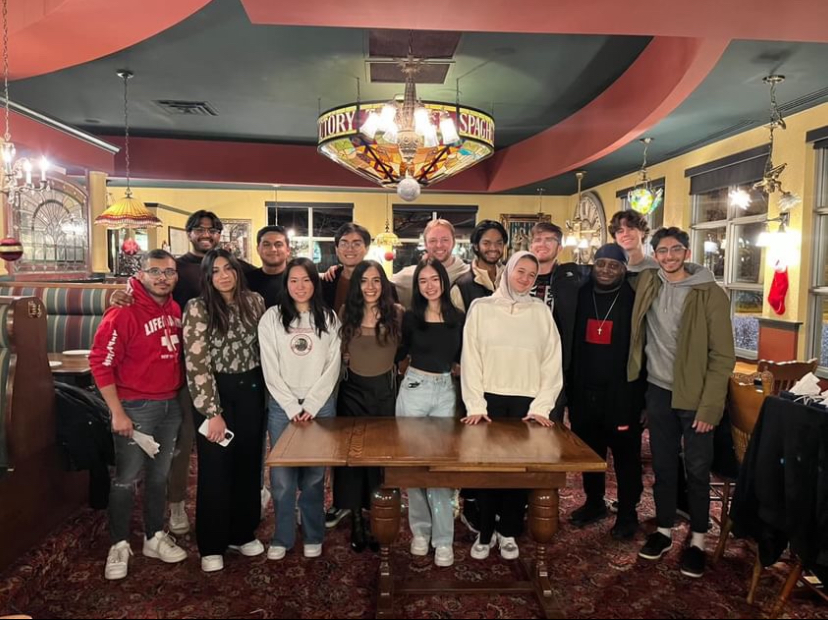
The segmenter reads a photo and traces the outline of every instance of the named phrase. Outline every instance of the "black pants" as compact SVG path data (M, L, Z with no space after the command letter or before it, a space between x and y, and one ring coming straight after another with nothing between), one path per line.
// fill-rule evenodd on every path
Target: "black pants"
M655 478L654 495L658 527L671 528L675 522L679 462L678 457L683 442L691 532L704 534L708 529L710 497L709 493L710 471L713 458L714 432L698 433L692 427L696 415L695 411L672 409L672 392L649 383L646 396L651 448Z
M263 438L265 430L265 388L261 368L238 374L215 374L223 416L227 427L236 435L226 448L209 441L200 433L196 432L198 455L198 473L196 530L200 556L223 555L228 545L242 545L253 540L260 520L260 490ZM194 422L197 429L206 418L194 410Z
M395 380L393 372L373 377L364 377L349 371L344 380L340 383L337 404L337 416L341 417L394 416L396 399ZM363 508L369 509L373 491L378 488L381 482L381 469L377 467L336 467L334 471L333 492L337 507L351 510L357 516Z
M570 407L570 421L574 432L602 458L606 458L608 449L612 451L615 471L617 480L619 507L618 514L621 519L636 519L636 506L643 491L641 457L641 433L640 424L636 423L620 431L613 421L612 404L613 392L609 389L591 389L583 388L577 397L578 407ZM605 489L605 473L583 473L583 484L587 502L593 504L603 504Z
M477 489L475 492L480 513L480 543L487 544L495 532L496 516L501 517L496 529L500 535L506 537L518 537L522 532L529 492L525 489ZM488 416L494 420L508 418L522 418L527 415L533 398L521 396L505 396L486 393Z

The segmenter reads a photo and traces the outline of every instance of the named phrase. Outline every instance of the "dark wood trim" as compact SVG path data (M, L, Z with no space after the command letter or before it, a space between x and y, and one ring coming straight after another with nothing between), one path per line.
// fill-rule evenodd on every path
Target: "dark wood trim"
M354 203L328 202L310 202L288 201L279 201L269 200L271 201L265 201L265 207L288 208L306 208L310 207L317 208L329 208L352 209L354 208Z
M665 186L665 176L657 179L651 180L651 184L655 189L664 188ZM621 198L634 189L635 185L624 188L616 192L616 198Z
M806 132L806 143L816 142L828 139L828 126L823 126Z
M772 318L765 318L763 317L758 319L759 324L764 327L786 331L798 332L803 323L801 322L784 320Z
M760 146L740 152L690 168L686 169L684 173L684 177L691 177L710 172L756 158L768 156L769 150L769 144L765 144Z

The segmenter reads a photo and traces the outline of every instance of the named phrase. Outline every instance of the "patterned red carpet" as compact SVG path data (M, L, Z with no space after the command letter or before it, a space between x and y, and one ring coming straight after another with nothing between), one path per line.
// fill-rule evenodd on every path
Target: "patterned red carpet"
M368 552L355 555L348 546L349 525L347 519L327 535L322 558L308 561L295 551L278 562L227 555L225 571L208 575L201 572L194 541L189 534L178 541L192 554L186 562L171 566L140 556L141 530L139 521L134 521L132 545L135 553L127 579L108 583L102 573L109 544L104 513L85 510L60 528L51 538L0 577L0 614L22 612L41 618L373 618L377 556ZM660 562L647 562L636 557L645 535L641 531L634 542L618 543L609 537L612 518L581 530L569 526L565 517L583 501L579 476L570 476L569 487L561 492L562 528L553 549L552 580L567 618L754 618L768 609L788 568L779 566L767 571L758 591L758 607L744 602L753 558L740 542L730 542L725 559L696 581L678 573L678 546ZM529 596L464 595L403 598L397 605L398 618L537 618L541 610ZM455 548L456 564L450 568L435 568L430 558L413 560L407 550L407 526L393 557L396 570L421 578L479 581L492 576L508 576L514 568L496 554L480 563L467 555L472 538L458 521ZM785 607L785 618L828 618L828 607L799 597ZM654 515L649 480L640 512L644 518ZM272 509L259 531L259 537L267 543L273 528ZM710 551L715 547L717 528L707 537ZM524 540L520 552L530 554L532 546ZM609 492L614 493L614 480L608 480ZM192 519L192 501L187 508ZM650 532L652 522L643 525Z

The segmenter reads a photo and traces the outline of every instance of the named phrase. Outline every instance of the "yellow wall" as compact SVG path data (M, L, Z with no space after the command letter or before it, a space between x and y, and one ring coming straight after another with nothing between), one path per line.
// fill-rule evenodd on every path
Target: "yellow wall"
M179 189L142 187L133 190L134 195L145 202L156 202L189 213L201 209L213 211L221 218L251 219L254 231L266 225L266 203L275 201L276 196L272 190L204 189ZM293 191L280 188L278 195L278 204L319 203L354 203L354 220L365 226L373 236L385 230L387 192L373 191L354 192L342 191ZM445 194L428 192L421 195L412 205L470 205L478 207L478 219L499 219L502 213L537 213L539 204L538 196L467 194ZM550 215L553 221L560 222L571 216L574 209L574 197L546 196L542 199L543 212ZM160 247L161 239L166 238L168 226L182 227L187 217L159 208L156 213L164 224L154 242ZM402 202L393 194L388 200L388 205ZM151 246L154 240L150 237Z
M792 254L800 260L793 260L789 267L789 291L786 300L786 313L780 316L776 315L766 302L763 309L764 316L785 320L805 322L808 318L808 290L811 277L814 243L813 232L813 212L815 201L816 155L812 145L805 142L806 131L828 125L828 104L824 104L786 118L787 130L776 130L773 159L776 166L786 161L788 166L781 178L784 188L799 195L803 202L792 211L789 231L795 239ZM686 169L768 143L768 131L766 126L746 132L650 167L649 174L651 178L665 178L664 224L679 226L689 231L691 219L690 179L683 176ZM615 193L636 183L637 174L630 174L590 189L599 194L609 217L619 206ZM763 297L767 298L773 276L773 269L766 266ZM772 197L769 207L769 217L776 217L779 212L777 194ZM805 328L800 333L799 349L805 355Z

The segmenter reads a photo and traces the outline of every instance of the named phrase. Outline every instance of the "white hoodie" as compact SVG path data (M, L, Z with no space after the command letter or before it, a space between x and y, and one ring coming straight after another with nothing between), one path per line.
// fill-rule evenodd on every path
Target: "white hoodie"
M540 299L514 293L508 287L508 273L527 252L515 254L510 260L497 291L492 296L475 300L470 306L465 323L461 364L461 382L463 399L469 415L487 414L487 406L484 393L504 395L533 397L528 413L548 418L563 385L560 337L552 315Z
M302 312L297 323L295 319L289 330L285 332L279 306L273 306L265 312L259 324L259 341L264 378L270 394L291 419L305 411L315 416L334 391L340 373L341 357L339 329L339 320L335 316L325 332L318 337L310 312Z

